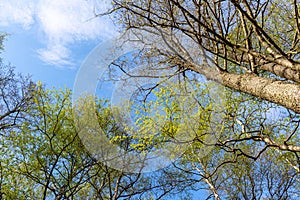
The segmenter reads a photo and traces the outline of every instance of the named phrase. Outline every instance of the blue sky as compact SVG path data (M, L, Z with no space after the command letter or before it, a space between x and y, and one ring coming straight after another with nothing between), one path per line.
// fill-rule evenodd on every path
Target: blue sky
M6 49L1 56L6 62L10 62L15 67L17 71L26 74L30 74L35 81L40 80L49 87L62 87L66 86L72 88L76 75L77 71L84 59L95 46L103 41L112 38L116 33L115 28L112 22L109 18L94 18L94 13L103 11L108 8L110 2L103 0L7 0L0 0L0 31L10 34L4 44Z

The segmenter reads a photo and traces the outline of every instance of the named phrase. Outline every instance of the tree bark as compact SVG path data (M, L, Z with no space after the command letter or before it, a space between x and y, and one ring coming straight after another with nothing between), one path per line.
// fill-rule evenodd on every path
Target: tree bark
M242 92L244 92L268 101L281 105L294 111L297 113L300 113L300 86L298 85L285 82L274 79L261 77L251 74L242 75L223 72L222 75L222 80L224 85Z
M282 58L280 62L275 59L271 62L264 59L255 57L252 55L250 56L253 56L254 62L258 65L261 70L267 71L273 74L286 79L292 81L299 83L300 83L300 72L299 70L295 70L295 68L298 68L299 64L291 64L287 66L285 66L277 63L284 63ZM234 53L226 52L227 56L232 60L237 60L241 62L251 63L251 60L245 56L233 54ZM221 55L220 53L220 55L224 57L224 52L223 50ZM287 61L286 61L286 63L291 63ZM296 66L298 67L293 67Z
M209 79L216 81L227 87L234 89L238 91L246 93L260 98L277 104L285 107L297 113L300 113L300 85L278 80L276 79L261 77L251 73L247 74L237 74L231 73L224 71L217 72L210 68L200 68L194 67L190 69L205 76Z

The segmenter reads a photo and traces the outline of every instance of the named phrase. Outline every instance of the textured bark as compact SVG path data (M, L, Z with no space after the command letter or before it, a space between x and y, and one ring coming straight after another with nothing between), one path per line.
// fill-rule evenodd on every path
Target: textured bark
M299 71L294 70L290 68L281 66L281 65L270 63L269 64L265 64L260 67L261 69L272 73L283 78L300 83L300 75Z
M281 105L294 111L297 113L300 113L300 85L293 84L273 79L261 77L251 74L247 74L243 75L235 74L224 72L222 72L222 81L225 86L235 89L239 91L244 92L268 101Z
M297 113L300 113L300 85L278 80L276 79L261 77L254 74L236 74L223 71L218 73L210 68L203 69L194 67L192 70L202 74L209 79L219 82L225 86L260 98L280 105L292 110Z
M259 58L255 57L250 54L253 57L254 61L252 61L258 65L261 70L267 71L273 73L273 74L286 79L292 81L299 83L300 83L300 72L299 70L295 70L295 68L298 68L299 64L293 64L287 61L285 62L290 64L287 66L282 65L277 63L284 63L282 60L284 59L275 59L271 62L269 62L264 59ZM251 63L252 62L250 58L246 56L238 55L232 54L234 53L228 53L227 51L227 55L230 59L235 60L239 60L237 61L242 62ZM222 54L224 54L224 51L222 51Z

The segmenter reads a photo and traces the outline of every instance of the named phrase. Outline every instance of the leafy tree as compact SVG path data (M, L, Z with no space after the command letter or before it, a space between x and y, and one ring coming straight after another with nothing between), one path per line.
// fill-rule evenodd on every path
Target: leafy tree
M209 193L208 198L223 199L298 199L299 188L299 115L295 114L287 109L249 95L240 94L229 89L224 90L224 101L216 101L215 95L209 95L211 90L216 88L216 84L212 87L208 84L200 83L193 79L189 80L187 73L183 82L169 85L165 84L160 87L150 88L155 97L148 98L135 96L136 100L130 107L133 111L138 111L136 117L136 125L138 134L134 134L134 142L128 141L131 146L142 153L161 148L166 147L172 143L183 144L187 147L185 153L173 164L173 168L165 170L166 174L171 173L173 178L181 175L172 174L172 169L176 169L176 173L182 172L190 182L190 187L185 188L197 190L204 189ZM173 139L185 130L185 137L178 141ZM208 140L212 134L217 140ZM173 148L174 152L183 149ZM144 85L146 96L148 95L147 89ZM178 183L179 187L186 187ZM218 118L217 114L223 116ZM127 112L131 112L122 107Z
M189 181L183 176L165 179L163 171L159 171L153 174L128 173L110 168L93 157L86 149L81 142L73 115L73 110L71 104L71 92L68 90L46 90L39 82L32 90L33 97L31 106L26 111L26 119L18 126L14 127L2 142L1 155L1 186L0 190L2 199L83 199L159 199L168 195L171 196L175 194L185 196L184 185L188 185ZM112 119L110 108L106 106L107 102L102 100L98 100L96 106L99 118L99 123L103 129L109 133L111 137L111 142L116 142L116 137L122 134L122 129L117 128L118 124ZM176 187L176 182L182 183L181 187Z
M224 128L216 144L216 148L207 156L203 157L197 150L199 148L195 142L194 147L185 155L189 161L188 164L184 169L191 172L195 172L207 182L212 195L217 199L260 199L264 198L269 199L297 199L299 191L299 152L282 148L279 146L299 143L298 117L291 115L283 109L265 102L260 101L251 97L240 96L231 92L230 93L227 110L228 114L225 118L223 124ZM275 109L277 108L277 114L272 114ZM265 141L261 138L267 138ZM277 120L273 117L281 119Z
M75 125L70 100L70 90L47 90L39 83L31 90L33 95L32 102L26 112L26 116L20 125L11 130L3 142L1 169L1 194L3 199L30 199L39 198L68 199L77 198L100 199L157 199L170 198L174 195L189 198L188 191L204 189L217 199L225 198L232 199L238 198L251 199L267 198L280 199L297 199L299 183L299 167L297 161L297 152L290 151L284 151L276 146L274 142L283 143L288 138L287 143L297 143L298 139L292 132L289 138L286 134L292 130L297 131L297 117L287 112L284 120L275 123L268 118L267 114L273 105L227 90L227 100L222 103L223 110L214 110L225 114L223 120L218 122L221 127L221 133L216 142L210 143L205 138L217 124L209 119L214 112L211 103L215 100L205 95L210 87L199 86L195 83L190 89L195 90L192 100L184 95L172 99L176 93L176 85L155 90L157 98L144 104L135 104L131 109L141 111L146 108L151 109L155 106L166 109L164 113L153 113L156 115L136 115L139 130L156 125L156 131L154 139L144 141L147 131L140 135L136 134L131 135L115 122L111 109L106 101L96 100L96 110L99 124L107 132L111 142L129 150L141 153L166 146L179 132L181 127L186 127L186 123L193 124L193 136L187 140L180 141L188 146L187 150L181 158L168 167L152 173L140 174L134 174L111 169L91 156L82 144ZM258 136L270 137L274 141L273 145L255 141ZM178 116L184 116L185 112L191 121L178 121ZM202 155L203 151L213 145L208 154ZM195 102L202 104L198 110L194 108ZM121 141L119 136L124 136Z
M173 164L174 168L193 178L192 185L195 190L200 189L205 190L209 193L208 198L220 199L298 199L299 187L299 152L280 148L280 144L298 144L299 140L298 133L298 128L299 122L297 117L286 113L282 113L281 120L276 121L271 114L277 106L256 99L250 96L244 96L228 90L228 101L224 104L225 109L221 111L226 113L222 121L219 121L222 127L217 142L206 140L203 136L203 132L208 134L210 129L214 130L215 124L208 121L204 121L198 120L199 125L195 132L194 138L190 141L185 141L188 146L187 150L182 157ZM267 138L271 138L272 144L259 139L260 137ZM202 117L211 112L202 112Z

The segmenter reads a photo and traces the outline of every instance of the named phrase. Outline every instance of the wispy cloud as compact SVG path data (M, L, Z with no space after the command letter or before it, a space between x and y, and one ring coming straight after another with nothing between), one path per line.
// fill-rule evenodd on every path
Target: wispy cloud
M10 1L1 1L0 4L0 25L3 26L7 26L11 24L18 24L22 25L24 29L28 29L34 22L35 2L33 1L12 0Z
M38 50L37 52L41 60L49 64L60 67L70 65L72 65L72 55L69 46L77 42L101 38L102 39L107 39L116 34L111 21L107 18L94 18L94 9L97 8L97 11L104 11L109 4L108 1L100 0L37 0L33 1L11 0L1 4L0 5L0 25L4 25L21 24L25 29L29 29L33 24L37 24L42 35L45 47Z
M36 52L39 54L40 59L47 63L55 66L61 68L67 66L73 66L73 62L71 60L70 52L65 46L57 44L54 44L49 47L45 49L40 49Z

